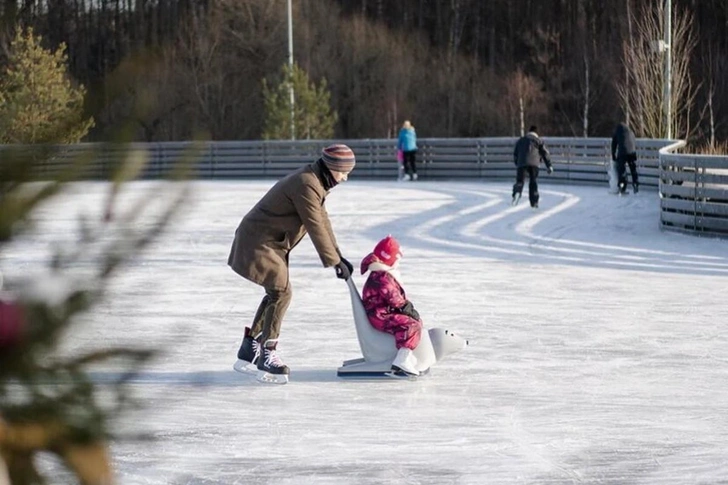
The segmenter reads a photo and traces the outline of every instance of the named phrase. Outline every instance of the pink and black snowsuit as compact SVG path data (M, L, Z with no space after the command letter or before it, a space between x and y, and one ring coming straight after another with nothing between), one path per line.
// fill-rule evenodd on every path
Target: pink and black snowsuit
M370 322L375 329L394 335L397 349L404 347L413 350L418 346L421 337L422 324L418 314L406 297L404 290L395 277L387 271L387 266L381 263L365 259L362 263L362 274L369 270L371 272L363 288L362 299Z

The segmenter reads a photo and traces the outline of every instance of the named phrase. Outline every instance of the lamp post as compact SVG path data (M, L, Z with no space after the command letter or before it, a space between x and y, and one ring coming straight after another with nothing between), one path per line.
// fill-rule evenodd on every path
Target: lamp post
M671 15L671 0L665 0L664 22L665 26L664 33L664 48L665 56L664 77L665 75L663 100L664 106L664 112L666 127L666 139L672 139L672 121L671 92Z
M291 140L295 140L295 100L293 82L293 47L292 26L293 28L292 19L292 0L287 0L288 31L288 56L290 72L289 79L290 112L290 120Z

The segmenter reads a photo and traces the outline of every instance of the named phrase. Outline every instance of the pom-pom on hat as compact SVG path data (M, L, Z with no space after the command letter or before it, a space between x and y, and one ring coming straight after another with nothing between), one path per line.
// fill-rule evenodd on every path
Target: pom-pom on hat
M323 149L322 154L322 159L324 163L330 171L349 173L354 169L355 163L355 156L352 150L347 145L341 144L334 144Z

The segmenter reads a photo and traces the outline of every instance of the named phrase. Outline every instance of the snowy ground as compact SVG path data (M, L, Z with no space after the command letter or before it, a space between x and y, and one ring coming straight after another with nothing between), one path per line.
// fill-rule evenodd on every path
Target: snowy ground
M428 325L445 327L470 339L471 347L434 367L429 375L417 381L343 381L334 374L343 360L359 356L347 286L321 265L308 238L292 253L290 274L295 295L283 328L280 349L292 372L288 386L263 385L231 370L241 335L262 297L262 290L236 276L225 264L233 234L240 219L273 181L196 182L193 202L164 239L115 281L113 297L93 312L85 332L74 336L69 348L130 343L160 345L166 352L143 372L132 387L146 408L123 423L126 430L151 432L154 442L116 444L112 450L120 484L426 484L728 484L728 473L728 297L728 242L659 231L658 196L653 190L621 198L607 193L606 187L542 185L541 209L532 211L526 202L510 207L510 183L421 182L410 183L351 181L333 190L326 203L342 251L355 265L390 232L403 243L403 285ZM31 273L41 266L52 241L71 239L78 211L98 218L106 187L88 183L39 213L39 234L9 247L0 263L6 278ZM139 182L127 189L134 193L149 187ZM357 274L355 280L360 289L365 279Z

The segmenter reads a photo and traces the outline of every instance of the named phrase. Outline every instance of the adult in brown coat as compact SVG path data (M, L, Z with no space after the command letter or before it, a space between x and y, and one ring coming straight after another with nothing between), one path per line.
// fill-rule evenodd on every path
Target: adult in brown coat
M263 287L266 293L258 308L251 327L246 326L235 369L241 371L257 371L259 380L286 383L289 371L276 352L282 321L292 297L288 265L290 252L308 233L324 267L335 267L337 277L349 280L353 267L341 254L324 204L326 196L332 188L347 179L355 164L355 155L347 145L337 144L325 148L318 160L293 172L276 183L244 217L237 228L227 264L239 275Z

